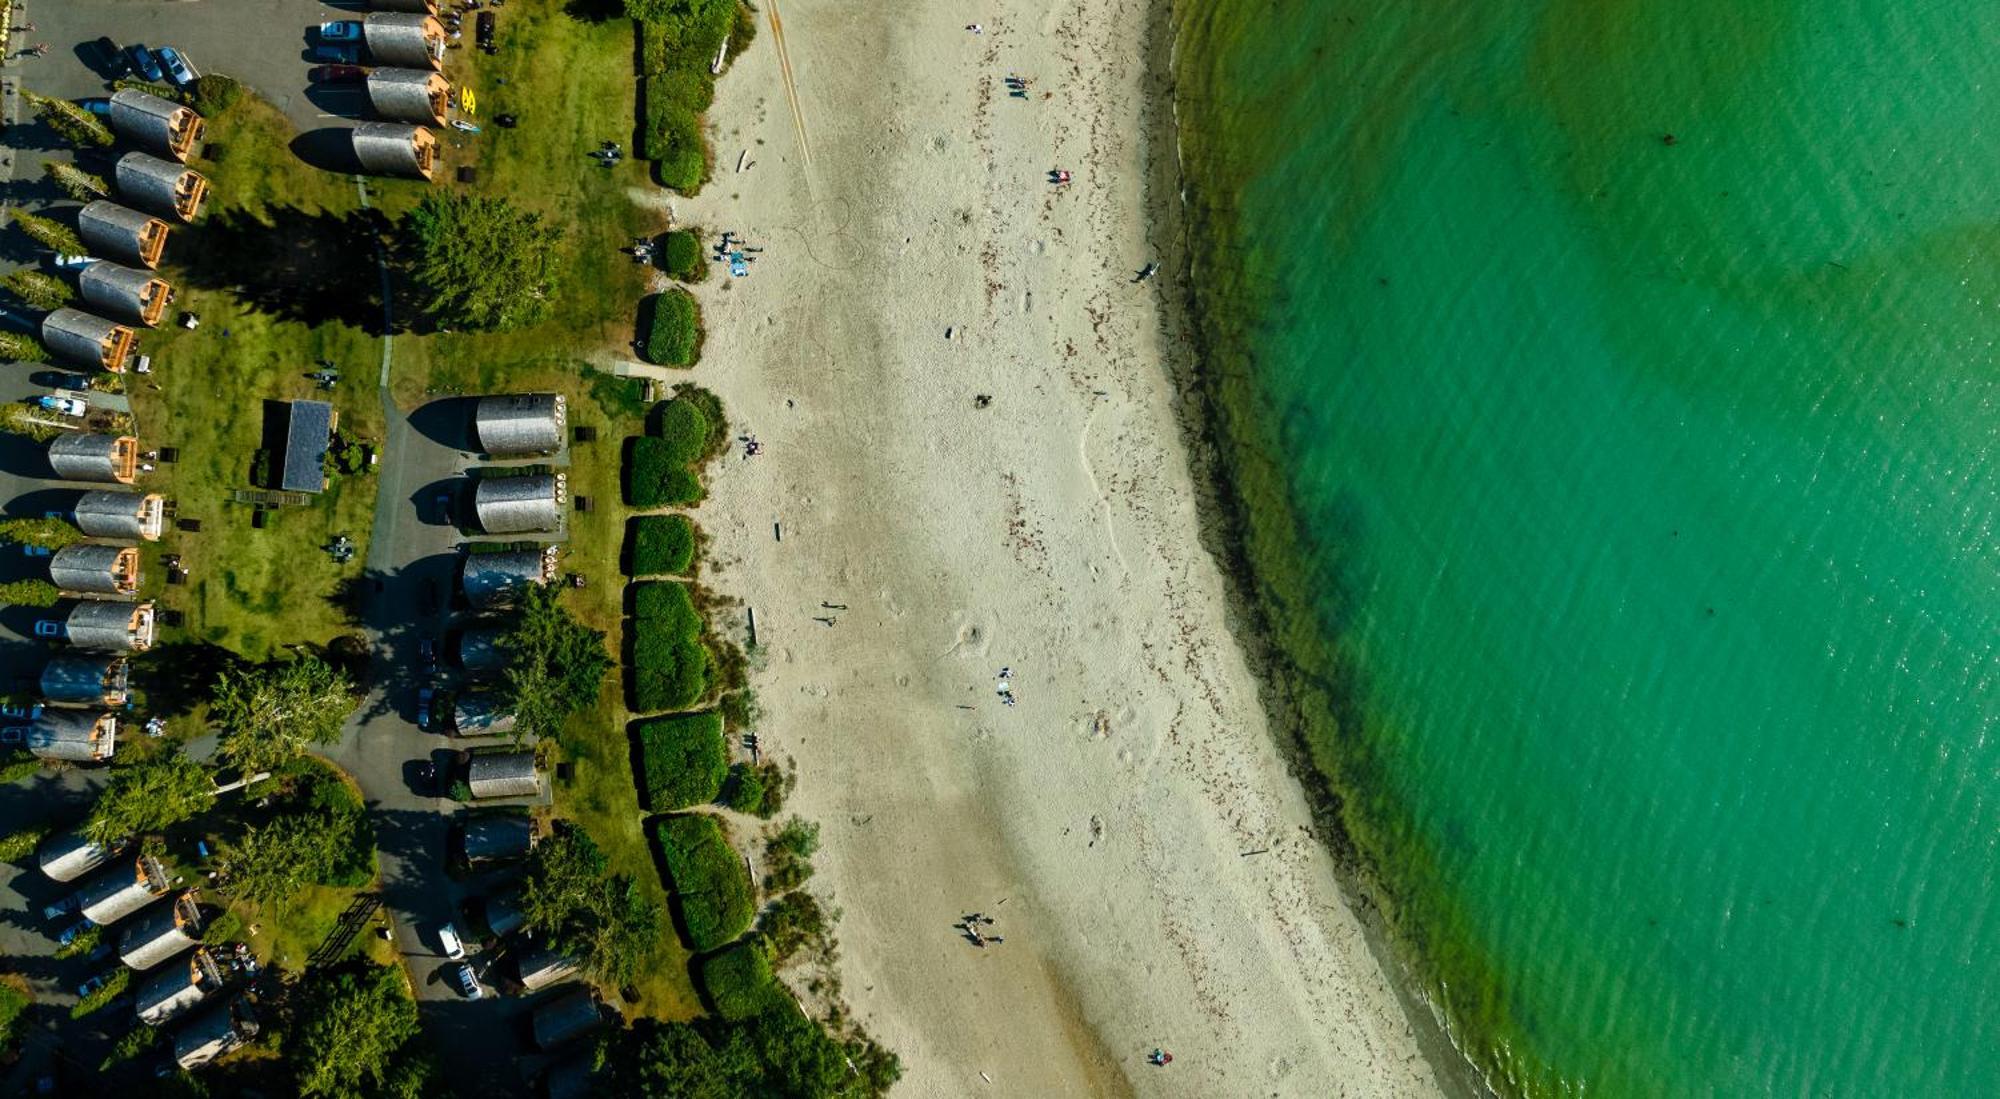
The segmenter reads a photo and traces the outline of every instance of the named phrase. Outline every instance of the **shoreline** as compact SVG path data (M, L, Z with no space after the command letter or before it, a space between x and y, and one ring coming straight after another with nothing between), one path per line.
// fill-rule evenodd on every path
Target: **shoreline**
M1182 446L1196 494L1201 546L1219 566L1227 593L1227 624L1259 685L1259 702L1290 771L1310 804L1316 838L1331 856L1342 897L1358 917L1370 951L1385 970L1441 1088L1460 1098L1497 1094L1469 1053L1453 1039L1448 1019L1411 968L1367 883L1375 872L1340 818L1341 795L1330 776L1313 763L1304 714L1292 699L1291 678L1305 673L1278 642L1268 607L1257 594L1262 582L1245 537L1247 503L1238 492L1212 372L1202 369L1209 351L1190 240L1196 231L1178 97L1181 38L1174 25L1178 0L1153 0L1145 50L1153 89L1142 126L1150 151L1145 179L1147 223L1162 270L1180 278L1176 293L1160 282L1158 297L1161 322L1175 351L1164 360L1176 383L1175 414L1183 433Z

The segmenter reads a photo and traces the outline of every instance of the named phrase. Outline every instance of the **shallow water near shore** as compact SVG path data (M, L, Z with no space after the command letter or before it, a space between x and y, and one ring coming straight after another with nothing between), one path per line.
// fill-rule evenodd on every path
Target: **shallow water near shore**
M1509 1090L1530 1094L1978 1094L1990 1088L2000 1024L1988 1001L2000 948L1999 550L1996 545L2000 306L2000 9L1864 2L1404 4L1224 0L1177 11L1177 78L1205 368L1267 625L1294 666L1285 689L1410 958L1475 1060Z

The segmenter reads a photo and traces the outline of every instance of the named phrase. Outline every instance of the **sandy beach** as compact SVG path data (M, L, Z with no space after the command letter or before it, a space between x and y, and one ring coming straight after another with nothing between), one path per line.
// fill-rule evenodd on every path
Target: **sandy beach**
M843 995L866 1028L903 1058L907 1095L1427 1095L1438 1089L1409 1020L1307 828L1308 811L1264 725L1252 676L1227 628L1223 578L1201 545L1155 286L1131 281L1150 258L1145 213L1148 6L1138 0L921 6L766 0L758 42L720 85L712 121L717 178L701 197L673 202L680 222L735 232L764 249L745 280L717 268L700 288L709 336L695 379L724 396L735 430L757 436L764 452L722 462L697 518L712 543L706 582L754 610L760 649L754 674L764 747L797 761L796 811L823 825L816 890L839 910ZM967 912L985 912L1004 942L979 949L952 927ZM995 686L1004 666L1019 704L1004 707ZM1007 95L1009 72L1031 80L1025 100ZM1156 1046L1175 1055L1164 1069L1144 1060ZM1066 188L1045 181L1055 167L1075 173Z

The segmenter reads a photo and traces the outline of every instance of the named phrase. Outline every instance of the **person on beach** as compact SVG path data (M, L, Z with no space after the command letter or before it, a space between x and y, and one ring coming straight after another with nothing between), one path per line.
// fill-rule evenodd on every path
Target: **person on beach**
M1157 1067L1163 1067L1171 1063L1173 1059L1172 1054L1160 1048L1156 1048L1147 1058L1148 1063Z

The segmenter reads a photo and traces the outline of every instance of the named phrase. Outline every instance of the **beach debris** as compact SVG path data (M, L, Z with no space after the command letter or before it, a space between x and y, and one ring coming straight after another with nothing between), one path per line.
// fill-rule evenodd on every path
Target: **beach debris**
M948 325L944 333L944 338L948 340L954 339L956 331L956 325Z
M976 394L973 401L974 407L981 410L988 408L991 404L993 399L989 394Z

